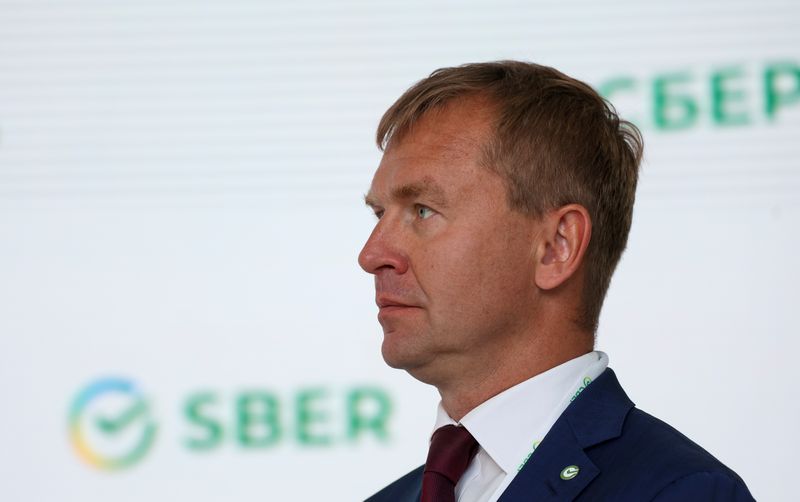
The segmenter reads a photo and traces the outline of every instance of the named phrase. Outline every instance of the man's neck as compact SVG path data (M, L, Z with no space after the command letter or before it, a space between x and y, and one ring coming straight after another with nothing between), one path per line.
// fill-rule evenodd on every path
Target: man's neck
M582 334L567 343L563 337L555 343L544 345L530 343L516 350L505 352L504 357L481 361L474 361L469 369L463 371L459 377L449 382L441 382L436 384L442 399L442 406L451 418L458 421L473 409L492 397L522 382L570 360L592 351L593 345L591 337Z

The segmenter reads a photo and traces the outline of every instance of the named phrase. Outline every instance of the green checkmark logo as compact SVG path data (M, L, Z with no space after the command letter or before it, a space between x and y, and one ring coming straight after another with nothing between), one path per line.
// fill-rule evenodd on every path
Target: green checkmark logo
M148 400L130 380L118 378L106 378L94 382L82 389L73 401L69 416L70 438L79 456L91 465L102 469L115 470L129 467L140 461L151 448L155 438L157 427L151 416Z
M147 413L147 406L144 401L138 400L124 410L119 415L114 417L98 416L95 420L97 427L106 434L112 435L123 430L128 426L135 422L137 418Z

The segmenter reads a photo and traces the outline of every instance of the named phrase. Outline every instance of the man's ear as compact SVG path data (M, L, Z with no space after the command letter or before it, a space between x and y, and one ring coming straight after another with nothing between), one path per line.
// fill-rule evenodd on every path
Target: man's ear
M570 204L544 214L542 221L544 226L541 240L537 249L537 257L535 277L536 285L543 290L550 290L556 288L572 277L582 265L591 236L592 224L589 214L585 207L577 204Z

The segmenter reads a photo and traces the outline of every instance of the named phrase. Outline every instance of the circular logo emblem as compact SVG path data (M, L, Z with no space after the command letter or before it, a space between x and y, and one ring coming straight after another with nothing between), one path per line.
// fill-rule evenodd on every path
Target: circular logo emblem
M90 465L107 470L116 470L126 468L138 462L148 452L154 441L157 427L151 418L148 402L131 381L124 379L108 378L96 381L79 392L72 403L69 414L69 433L71 441L79 456Z
M580 471L579 467L575 465L570 466L566 467L561 471L560 476L562 480L570 480L576 477Z

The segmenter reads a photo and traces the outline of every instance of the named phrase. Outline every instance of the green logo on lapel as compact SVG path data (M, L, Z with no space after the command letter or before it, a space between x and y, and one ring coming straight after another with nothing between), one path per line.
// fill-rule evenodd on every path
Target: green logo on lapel
M570 402L574 401L578 396L584 390L592 383L592 379L590 377L586 376L584 378L582 383L572 397L571 396Z
M574 465L569 465L571 466L566 467L561 471L560 476L562 480L570 480L576 477L580 470L578 466Z
M525 465L534 452L538 447L540 443L538 440L533 442L531 452L526 456L518 467L518 472L522 470Z

